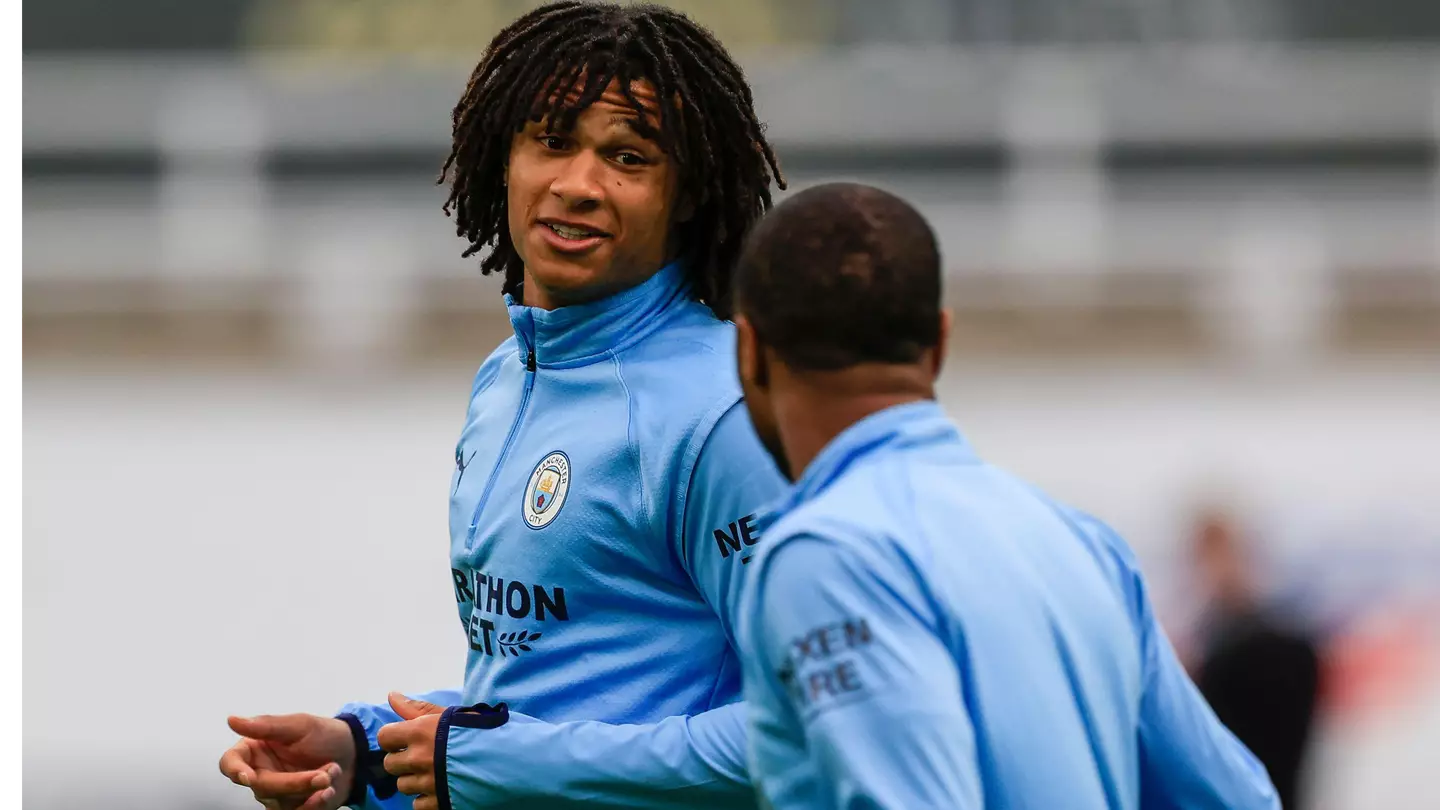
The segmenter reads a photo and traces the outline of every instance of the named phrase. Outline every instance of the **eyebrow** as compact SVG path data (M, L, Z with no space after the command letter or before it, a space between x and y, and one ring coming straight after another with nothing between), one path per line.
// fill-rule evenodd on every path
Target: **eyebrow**
M641 120L638 114L617 114L609 115L606 122L607 127L621 127L633 135L649 143L658 143L654 137L643 132L637 127L637 122ZM529 122L526 126L545 126L543 122Z
M618 125L622 126L637 135L644 137L643 133L637 128L636 123L640 117L636 115L624 115L616 114L610 116L607 122L610 126Z

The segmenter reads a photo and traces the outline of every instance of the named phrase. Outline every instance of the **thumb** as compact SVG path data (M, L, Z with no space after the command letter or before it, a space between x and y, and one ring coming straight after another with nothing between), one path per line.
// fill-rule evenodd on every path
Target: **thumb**
M426 715L443 713L444 709L431 703L412 699L398 692L391 692L388 697L391 708L405 720L412 720Z
M310 716L301 714L279 716L263 715L251 718L235 717L228 718L228 723L231 729L243 737L285 744L293 744L302 739L311 729Z

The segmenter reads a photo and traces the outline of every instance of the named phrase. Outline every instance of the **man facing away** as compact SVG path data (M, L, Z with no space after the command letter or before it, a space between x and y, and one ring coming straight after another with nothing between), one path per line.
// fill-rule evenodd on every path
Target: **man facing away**
M739 367L748 410L765 446L795 486L775 513L744 589L740 618L746 697L750 708L752 777L774 808L1005 808L1246 810L1278 806L1271 783L1253 756L1223 727L1187 678L1154 616L1136 561L1126 543L1100 521L1063 505L981 459L934 400L949 322L941 307L941 268L935 236L918 211L889 193L856 184L831 184L801 192L776 208L751 234L736 275Z

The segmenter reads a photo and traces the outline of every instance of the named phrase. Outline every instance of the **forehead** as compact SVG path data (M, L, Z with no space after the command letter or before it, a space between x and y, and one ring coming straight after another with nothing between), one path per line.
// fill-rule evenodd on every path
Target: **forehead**
M612 78L599 97L587 109L579 111L581 115L591 112L597 113L607 126L621 126L633 128L635 123L643 121L646 129L658 130L660 126L660 111L656 89L650 81L642 78L630 81L628 85L629 98L622 87L621 80ZM560 106L561 110L573 110L586 89L584 74L569 91ZM547 110L557 101L558 89L552 91L544 106Z

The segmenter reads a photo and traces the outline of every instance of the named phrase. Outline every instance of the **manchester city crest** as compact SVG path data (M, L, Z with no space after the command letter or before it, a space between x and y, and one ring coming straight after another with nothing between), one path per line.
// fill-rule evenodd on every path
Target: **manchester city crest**
M548 455L536 466L527 484L523 511L526 524L533 529L545 528L558 516L568 492L570 481L570 466L568 458L564 453L558 451Z

